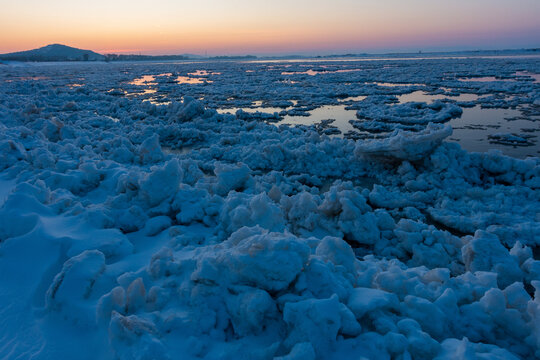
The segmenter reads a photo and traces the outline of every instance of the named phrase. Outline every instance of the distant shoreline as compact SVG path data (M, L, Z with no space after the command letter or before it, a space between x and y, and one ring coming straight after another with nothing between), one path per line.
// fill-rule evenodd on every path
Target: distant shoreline
M318 55L311 56L294 54L275 56L265 56L247 55L213 56L209 57L190 54L176 55L148 55L126 54L99 54L90 50L84 50L58 44L53 44L37 49L6 54L0 54L0 61L41 63L42 62L144 62L167 61L234 61L243 60L250 61L297 60L301 61L343 59L371 59L382 58L386 59L421 58L462 57L468 57L491 56L496 57L518 55L529 55L534 56L540 53L540 48L495 50L474 50L430 52L401 52L370 54L370 53Z
M270 62L338 62L371 61L396 61L419 60L451 60L475 58L492 59L521 59L540 58L540 52L536 54L514 53L493 55L487 54L452 55L442 53L438 55L430 54L422 54L425 56L406 56L402 53L401 56L382 55L374 56L340 57L300 57L296 58L286 57L260 57L244 58L240 57L220 58L199 58L177 59L162 59L158 58L119 60L112 61L98 60L81 61L69 60L41 61L21 61L0 59L0 65L29 64L48 64L52 65L57 64L105 64L114 63L118 64L127 63L174 63L183 62L187 63L206 62L214 62L239 61L259 63Z

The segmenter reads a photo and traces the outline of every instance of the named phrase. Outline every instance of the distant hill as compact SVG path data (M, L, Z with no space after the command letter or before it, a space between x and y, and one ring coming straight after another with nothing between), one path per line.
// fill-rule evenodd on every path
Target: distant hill
M103 55L90 50L85 50L58 44L52 44L40 48L26 51L16 52L5 54L0 54L0 61L21 61L25 62L30 61L34 62L57 61L150 61L193 60L199 59L214 60L243 60L256 59L256 57L248 55L244 56L225 56L205 57L198 55L189 54L179 55L147 55L125 54L109 54Z
M0 54L0 60L23 61L101 61L105 60L105 56L90 50L85 50L71 47L59 44L52 44L40 48L31 50L4 54Z

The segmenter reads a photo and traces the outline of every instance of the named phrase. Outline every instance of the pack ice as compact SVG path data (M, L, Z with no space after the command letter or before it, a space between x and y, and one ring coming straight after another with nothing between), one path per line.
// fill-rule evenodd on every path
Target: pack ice
M453 130L442 119L433 119L433 107L417 107L408 124L423 124L416 132L397 127L386 137L358 141L320 134L315 127L275 126L255 117L220 114L192 97L169 97L170 104L157 105L140 98L106 90L112 80L128 81L126 73L145 75L148 65L94 65L51 65L1 68L0 96L0 359L298 359L532 359L540 357L540 158L513 159L497 151L473 154L446 140ZM82 86L65 86L75 75L86 78ZM47 78L10 80L10 71L22 76ZM441 105L444 112L455 113L455 105Z

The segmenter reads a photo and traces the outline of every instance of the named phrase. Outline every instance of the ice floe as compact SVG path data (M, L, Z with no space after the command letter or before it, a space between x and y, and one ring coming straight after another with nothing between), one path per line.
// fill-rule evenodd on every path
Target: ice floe
M521 110L537 112L538 84L515 71L539 72L538 60L457 59L385 60L320 64L261 62L141 64L80 64L1 67L0 75L0 358L207 359L341 359L350 357L391 359L516 358L534 359L540 357L540 158L514 158L497 151L471 153L447 140L453 131L446 122L462 112L458 99L398 103L398 96L416 91L442 92L440 85L476 95L515 94ZM293 108L305 113L323 106L345 106L371 120L376 131L358 139L325 134L332 124L292 126L283 123ZM148 94L125 96L123 88L152 86L171 103L158 106L147 101ZM216 112L226 104L239 108L268 105L284 109L285 113L267 114L240 110L230 115ZM532 139L498 131L491 140L515 144ZM507 98L479 97L470 101L512 106ZM459 79L490 76L513 81L478 82ZM179 75L206 79L201 83L175 82ZM354 127L364 129L359 118L351 118ZM82 86L69 86L78 78Z

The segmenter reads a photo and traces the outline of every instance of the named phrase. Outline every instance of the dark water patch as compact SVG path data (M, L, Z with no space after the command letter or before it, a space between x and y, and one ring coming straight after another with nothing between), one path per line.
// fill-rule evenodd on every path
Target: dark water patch
M451 120L449 123L454 129L452 137L448 140L459 143L463 148L469 151L480 152L485 152L491 149L498 149L507 155L520 158L524 158L528 156L538 156L540 153L540 145L538 142L538 137L532 129L538 129L538 122L534 119L524 119L520 111L515 109L501 109L495 108L485 109L477 105L471 108L465 108L461 117ZM522 129L530 129L527 134L533 134L533 136L526 136L528 142L527 146L520 145L495 141L498 134L515 134L519 137L522 132Z

